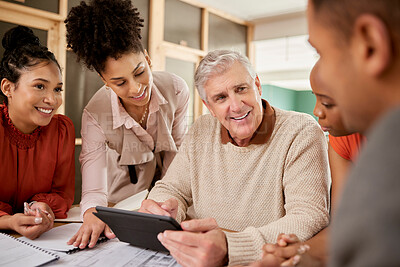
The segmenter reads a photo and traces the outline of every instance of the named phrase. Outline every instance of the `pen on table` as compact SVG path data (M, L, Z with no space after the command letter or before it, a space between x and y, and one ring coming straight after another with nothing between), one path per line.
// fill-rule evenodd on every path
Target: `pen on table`
M29 204L26 202L24 202L24 215L29 215L30 211L32 211L30 208Z

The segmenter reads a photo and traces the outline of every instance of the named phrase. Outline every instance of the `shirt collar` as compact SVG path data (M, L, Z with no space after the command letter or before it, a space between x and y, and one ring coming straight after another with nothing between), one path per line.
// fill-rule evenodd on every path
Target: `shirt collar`
M156 101L151 101L149 107L149 114L156 112L159 110L159 106L161 105L168 104L168 102L164 97L154 82L153 81L152 90L152 98L150 98L155 100Z
M271 136L273 131L276 119L275 111L266 100L262 99L263 111L263 118L261 123L249 143L249 145L254 144L263 144L267 143ZM221 124L221 141L224 145L230 142L233 144L237 144L230 135L228 130Z
M128 121L133 120L126 111L119 99L116 93L110 88L109 87L110 92L111 104L112 109L113 125L113 129L115 129L123 125ZM129 123L132 124L133 122Z
M120 100L116 93L111 89L107 89L110 90L111 103L113 120L113 129L120 128L123 124L128 129L132 128L133 126L137 126L141 127L127 112L120 101ZM149 107L149 114L157 112L159 109L159 105L168 104L168 101L164 97L155 84L153 82L152 86L151 97Z

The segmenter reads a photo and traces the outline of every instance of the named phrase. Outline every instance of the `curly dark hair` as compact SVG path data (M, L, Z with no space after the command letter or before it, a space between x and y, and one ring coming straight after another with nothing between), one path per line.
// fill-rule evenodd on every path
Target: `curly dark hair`
M139 17L140 14L137 9L132 5L131 0L91 0L89 5L82 1L79 6L73 7L65 20L67 31L67 39L68 47L72 49L76 54L79 61L83 61L90 70L95 69L99 74L105 69L105 62L108 57L117 59L123 54L129 52L139 53L144 51L141 41L141 30L144 20Z
M1 63L0 70L0 81L6 79L13 83L17 84L21 75L21 70L37 65L43 62L55 62L61 72L61 69L53 53L49 51L47 47L40 44L38 37L33 32L30 28L23 26L17 26L6 32L2 40L2 45L5 50ZM7 104L7 99L0 89L0 103L3 102Z

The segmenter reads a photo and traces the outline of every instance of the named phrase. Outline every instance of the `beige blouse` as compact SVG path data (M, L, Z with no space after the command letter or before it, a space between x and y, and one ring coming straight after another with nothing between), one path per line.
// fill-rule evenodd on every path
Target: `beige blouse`
M189 90L185 82L178 76L164 72L153 72L154 79L149 108L149 115L145 130L129 115L120 102L117 95L111 90L107 90L104 85L90 101L83 112L81 133L82 137L82 149L80 157L82 177L81 217L87 209L98 205L107 207L107 202L117 202L149 187L154 178L156 166L160 168L162 177L172 161L187 129L187 115L189 99ZM138 179L136 184L131 183L127 165L134 165Z

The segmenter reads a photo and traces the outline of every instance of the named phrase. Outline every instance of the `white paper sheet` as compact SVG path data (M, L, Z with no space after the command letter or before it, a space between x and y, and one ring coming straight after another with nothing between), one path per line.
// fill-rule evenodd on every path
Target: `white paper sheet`
M173 259L173 257L165 253L148 250L132 246L127 243L121 242L117 239L113 239L98 245L95 248L82 250L72 254L57 253L61 259L46 266L76 266L80 267L93 266L107 266L120 267L124 266L151 267L177 267L181 266Z
M25 237L20 237L18 239L44 249L47 250L63 251L66 252L75 248L75 247L71 245L67 245L67 241L69 241L72 237L79 229L82 223L72 223L56 227L44 233L38 238L31 240Z

